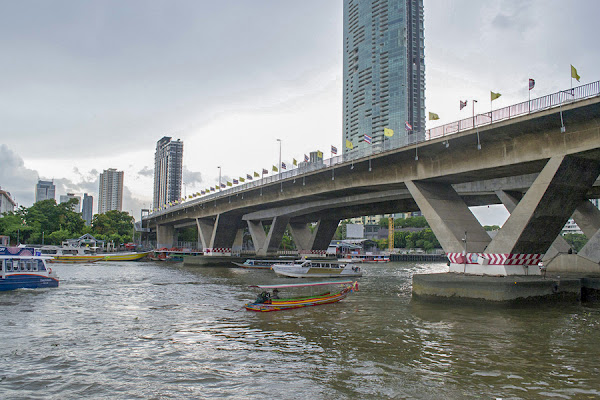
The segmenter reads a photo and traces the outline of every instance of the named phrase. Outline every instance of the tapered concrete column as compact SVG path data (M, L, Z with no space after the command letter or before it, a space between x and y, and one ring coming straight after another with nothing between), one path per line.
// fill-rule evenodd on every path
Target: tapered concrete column
M290 223L289 226L291 235L298 251L312 250L312 245L314 237L310 229L309 224L305 223Z
M175 235L174 236L175 231L173 226L167 225L157 225L157 248L169 248L173 247Z
M313 234L311 250L327 250L336 231L340 221L337 217L332 219L323 219L319 220L314 230Z
M214 227L214 220L210 219L202 219L196 218L197 227L198 231L198 235L202 248L211 248L210 240L211 240Z
M551 158L522 199L517 205L502 228L486 249L486 253L533 254L544 254L555 240L564 225L580 203L600 172L600 162L568 156L558 156Z
M600 210L593 205L588 199L579 205L575 211L572 216L574 220L585 235L589 238L595 235L600 229Z
M236 236L241 224L241 218L234 215L218 214L216 218L210 244L211 244L210 248L232 248Z
M465 231L467 251L471 253L482 253L491 240L488 234L450 184L412 181L407 181L406 185L411 194L446 253L457 253L465 251Z
M545 262L554 258L560 254L568 254L571 247L565 239L559 234L545 254L542 260ZM523 196L522 192L512 192L499 190L495 192L509 213L512 213Z
M264 247L266 240L266 234L262 222L258 221L251 221L249 220L247 221L250 234L251 235L255 251L258 252L259 249Z
M244 230L239 228L235 237L232 249L235 252L239 252L242 250L243 244L243 238Z
M289 221L289 217L283 216L279 216L274 218L273 218L268 235L265 235L264 240L260 232L261 228L264 235L264 232L262 223L253 223L252 221L248 221L249 227L253 240L257 255L276 254L279 249L285 231Z

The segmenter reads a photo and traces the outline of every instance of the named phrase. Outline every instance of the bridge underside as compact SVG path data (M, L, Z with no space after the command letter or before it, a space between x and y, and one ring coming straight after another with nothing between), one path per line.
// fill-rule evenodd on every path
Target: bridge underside
M562 107L562 117L557 109L552 109L439 139L340 164L213 199L197 201L154 217L150 221L162 242L168 242L175 228L197 225L203 248L231 248L242 228L248 227L258 254L267 254L278 250L285 229L291 233L298 248L305 250L321 250L327 247L340 220L357 216L415 211L421 210L447 253L456 255L452 268L456 271L499 275L540 273L533 266L544 253L558 261L569 247L558 236L567 219L573 216L591 239L579 255L598 267L600 259L600 217L589 208L588 199L600 197L600 99L594 98ZM470 211L469 206L504 204L511 215L496 236L491 239ZM525 257L530 263L511 264L505 259L498 265L497 258L516 256ZM561 118L567 128L561 133ZM448 140L449 147L441 143Z

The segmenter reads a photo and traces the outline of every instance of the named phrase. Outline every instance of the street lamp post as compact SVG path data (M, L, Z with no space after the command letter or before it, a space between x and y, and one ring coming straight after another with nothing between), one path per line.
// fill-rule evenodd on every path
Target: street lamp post
M475 118L474 107L476 102L477 104L477 100L473 99L472 102L472 106L473 114L472 112L473 118L473 128L475 128Z
M280 178L281 176L281 170L282 166L281 161L281 143L282 143L281 139L276 139L279 143L279 162L278 169Z
M218 166L219 172L219 191L221 191L221 166Z

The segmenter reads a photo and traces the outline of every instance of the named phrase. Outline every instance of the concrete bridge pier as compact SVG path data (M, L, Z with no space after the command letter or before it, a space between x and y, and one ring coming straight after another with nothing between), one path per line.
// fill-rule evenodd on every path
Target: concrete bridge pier
M156 230L157 234L157 248L172 248L175 240L175 228L171 225L158 225Z
M313 251L323 251L327 249L336 231L340 221L340 219L334 218L328 219L320 219L317 223L312 232L308 223L298 223L291 222L289 226L291 234L297 249L302 253L309 253Z
M275 255L279 249L285 231L289 222L289 217L283 216L277 216L272 219L268 234L265 233L263 222L249 220L247 221L249 230L252 238L257 256Z
M196 219L199 237L203 247L204 255L209 256L231 256L233 246L239 231L242 219L235 215L219 214L213 219Z

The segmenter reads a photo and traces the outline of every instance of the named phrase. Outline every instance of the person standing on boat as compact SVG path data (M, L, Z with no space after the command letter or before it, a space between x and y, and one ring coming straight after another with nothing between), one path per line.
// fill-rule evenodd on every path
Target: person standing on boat
M280 298L278 294L279 292L277 288L276 287L273 291L273 294L271 298L274 299L278 299Z

